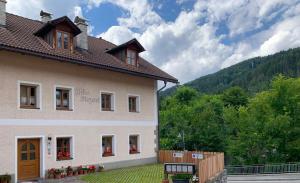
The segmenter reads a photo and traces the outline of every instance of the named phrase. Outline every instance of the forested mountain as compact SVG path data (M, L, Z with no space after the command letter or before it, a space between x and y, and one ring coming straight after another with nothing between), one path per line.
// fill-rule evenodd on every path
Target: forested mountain
M290 77L300 77L300 48L296 48L294 49L290 49L286 51L282 51L273 55L262 57L258 57L246 60L242 62L209 75L201 77L183 85L191 87L197 90L202 93L213 94L220 93L229 88L234 86L238 86L242 88L247 92L251 94L267 89L269 86L271 79L275 76L279 74ZM172 93L176 90L176 87L173 87L162 92L162 96L170 95Z

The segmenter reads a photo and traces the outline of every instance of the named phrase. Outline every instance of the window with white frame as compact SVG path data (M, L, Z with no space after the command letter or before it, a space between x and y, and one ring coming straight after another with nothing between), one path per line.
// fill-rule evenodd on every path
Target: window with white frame
M128 104L129 112L140 112L140 97L138 96L129 95L128 100Z
M136 154L140 153L140 139L139 135L130 135L129 138L129 154Z
M73 159L72 153L73 154L72 150L72 146L73 140L71 137L57 137L56 140L56 157L57 161L69 160Z
M19 87L20 91L19 96L19 104L20 108L27 109L39 109L40 107L40 85L36 84L26 83L20 83Z
M113 135L109 135L105 136L102 136L102 157L106 157L113 156L115 155L115 151L114 147L115 139Z
M71 88L57 87L56 87L55 91L56 103L56 110L73 110L73 90Z
M101 111L113 111L115 110L114 107L115 109L114 104L114 94L109 92L101 92Z

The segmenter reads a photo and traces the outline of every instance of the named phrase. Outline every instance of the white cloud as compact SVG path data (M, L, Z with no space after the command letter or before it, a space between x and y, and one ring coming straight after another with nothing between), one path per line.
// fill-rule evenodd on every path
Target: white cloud
M119 19L119 26L113 27L102 33L103 37L116 43L121 43L133 37L137 37L147 50L143 55L149 60L171 74L180 79L181 82L185 82L200 76L208 74L241 61L255 56L272 54L283 49L300 46L299 37L300 32L299 1L287 0L276 0L272 1L256 0L251 1L243 0L228 0L221 3L217 0L210 0L206 1L196 1L193 10L189 11L182 11L174 22L167 22L160 18L150 24L145 18L138 21L133 18L139 16L135 9L125 8L129 12L130 16ZM217 35L216 32L222 22L228 29L228 34ZM226 45L222 43L223 39L233 39L241 35L239 39L230 45ZM143 8L144 14L154 13L158 16L151 8L151 6L144 4ZM129 28L138 26L132 26L137 23L143 25L137 34ZM124 8L124 5L119 3L126 1L119 0L118 3L113 3ZM248 32L249 36L245 36ZM178 3L183 3L179 0Z
M290 18L287 19L274 25L269 31L266 31L271 35L261 44L260 49L260 54L263 55L273 54L274 53L282 50L286 50L288 48L300 46L300 15L297 15L297 16Z
M117 45L125 42L135 37L138 37L139 35L134 33L129 29L125 27L119 26L113 26L109 28L108 31L97 36L97 37L101 37L105 39L105 40L109 40L115 44L117 44ZM117 35L119 36L116 36Z
M27 0L25 4L23 0L8 0L7 3L7 10L8 12L16 14L22 16L31 18L35 18L35 19L39 18L39 14L42 9L44 9L44 6L42 1L32 0ZM28 11L29 10L31 11Z
M35 19L40 19L40 15L39 14L41 10L43 10L53 14L53 18L56 18L61 16L68 15L72 20L75 16L75 13L81 13L81 9L80 6L83 2L79 0L64 0L62 4L61 0L26 0L27 1L21 0L7 0L7 11L11 13L30 18Z
M88 5L91 9L94 6L98 7L99 6L104 3L112 3L120 7L129 12L129 15L125 17L120 17L119 16L118 21L121 27L122 26L132 28L138 28L143 29L148 26L151 25L160 23L162 21L160 16L152 10L152 6L147 2L147 0L99 0L89 0Z

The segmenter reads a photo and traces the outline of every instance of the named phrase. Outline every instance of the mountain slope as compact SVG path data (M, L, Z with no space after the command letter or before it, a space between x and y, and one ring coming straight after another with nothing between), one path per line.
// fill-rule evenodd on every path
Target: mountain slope
M290 49L286 51L282 51L273 55L262 57L258 57L246 60L237 64L221 70L213 74L208 75L204 76L183 85L193 87L200 92L210 94L219 93L233 86L239 86L247 91L251 94L264 89L268 88L270 82L273 77L279 74L282 74L289 77L300 77L300 47L298 48ZM162 92L162 96L170 95L172 93L176 90L176 87L172 87Z

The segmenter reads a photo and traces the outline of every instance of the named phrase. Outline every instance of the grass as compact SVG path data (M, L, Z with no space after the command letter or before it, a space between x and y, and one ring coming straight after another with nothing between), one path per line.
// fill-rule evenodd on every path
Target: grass
M163 178L163 165L159 164L152 164L154 165L149 165L141 166L126 168L119 169L107 171L87 175L82 177L81 179L86 182L91 183L161 183Z

